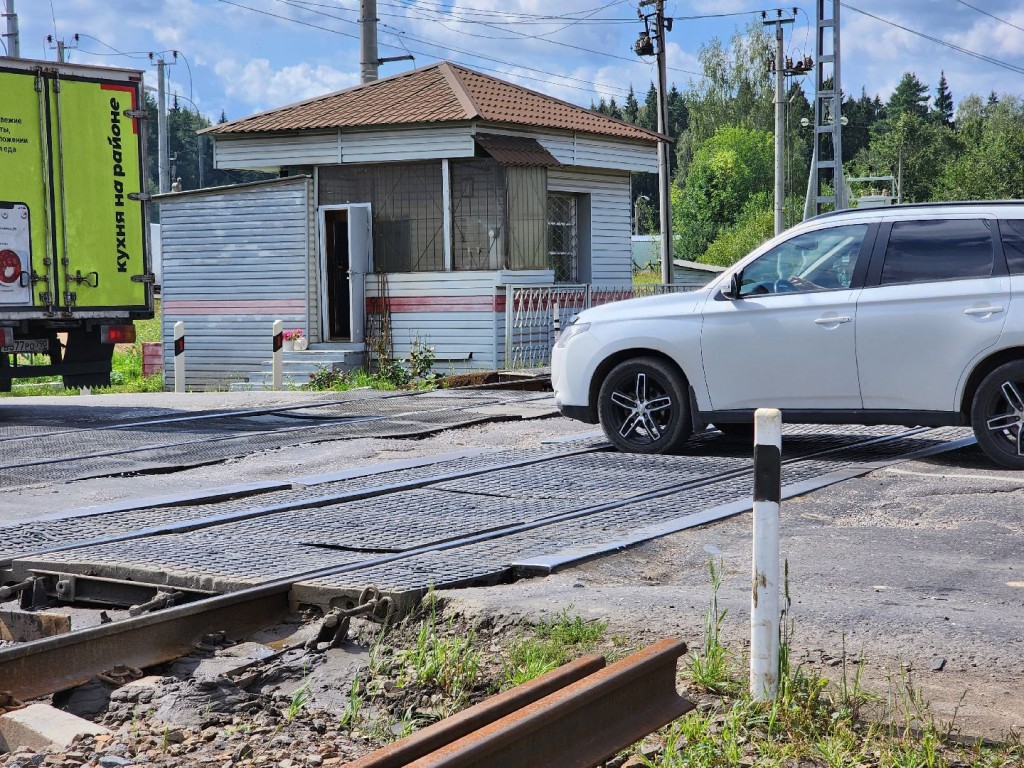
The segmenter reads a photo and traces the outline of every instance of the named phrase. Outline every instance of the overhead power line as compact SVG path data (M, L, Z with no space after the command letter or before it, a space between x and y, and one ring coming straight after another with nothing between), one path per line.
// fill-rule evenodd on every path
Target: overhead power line
M537 70L517 64L494 59L467 52L466 55L544 74L557 79L552 80L519 73L512 73L491 67L474 65L478 70L493 72L507 76L513 74L521 78L551 85L558 85L589 93L601 88L619 91L620 89L580 80L592 87L586 88L566 83L566 79L577 79L541 70ZM219 2L253 12L330 33L358 40L359 36L302 20L245 5L232 0L216 0ZM439 58L436 54L416 49L408 49L409 52L433 59ZM336 17L343 21L355 24L359 23L340 17ZM396 46L383 44L396 50L404 50ZM440 48L448 48L443 44L435 44ZM277 0L289 5L285 0ZM402 34L400 30L394 30L398 34ZM427 45L436 45L428 42Z
M955 0L963 5L1000 22L1023 32L1024 32L1024 27L1019 26L1005 19L999 17L983 9L962 0Z
M841 2L842 6L850 10L907 32L977 59L1019 74L1024 74L1024 68L963 47L934 36L907 27L900 24L855 7L845 2Z

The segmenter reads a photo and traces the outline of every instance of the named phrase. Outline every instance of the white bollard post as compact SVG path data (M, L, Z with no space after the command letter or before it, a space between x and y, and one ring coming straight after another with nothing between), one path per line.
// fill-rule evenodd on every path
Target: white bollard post
M272 369L272 386L273 390L278 391L282 389L283 378L282 373L283 324L283 320L275 320L272 327L272 346L273 350Z
M558 339L559 341L561 327L560 314L560 310L557 301L553 306L553 320L554 340L557 345Z
M779 520L781 493L781 412L777 409L758 409L755 413L753 516L753 578L752 583L750 691L754 701L773 700L778 692L780 631L779 590L780 563Z
M186 392L185 385L186 380L185 363L185 323L182 321L176 321L173 329L174 349L173 365L174 375L174 390L177 394Z

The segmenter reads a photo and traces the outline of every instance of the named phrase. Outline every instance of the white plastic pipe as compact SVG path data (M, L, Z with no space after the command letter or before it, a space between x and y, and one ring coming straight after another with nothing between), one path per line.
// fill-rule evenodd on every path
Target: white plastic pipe
M751 614L750 692L755 701L773 700L778 692L780 631L779 590L780 562L779 521L781 490L781 412L776 409L758 409L755 413L753 520L753 568Z
M173 363L174 377L174 390L177 394L186 392L185 351L185 323L182 321L176 321L173 329L174 347Z
M279 319L273 322L272 331L272 347L273 351L272 366L272 389L278 391L282 389L283 378L282 371L283 326L283 321Z

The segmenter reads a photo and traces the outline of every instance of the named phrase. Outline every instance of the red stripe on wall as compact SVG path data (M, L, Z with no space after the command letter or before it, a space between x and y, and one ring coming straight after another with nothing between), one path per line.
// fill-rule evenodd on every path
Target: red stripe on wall
M418 297L390 297L386 302L388 310L393 313L424 312L505 312L506 298L504 294L489 296L440 296ZM380 313L384 307L384 300L380 297L366 297L366 311L370 313Z

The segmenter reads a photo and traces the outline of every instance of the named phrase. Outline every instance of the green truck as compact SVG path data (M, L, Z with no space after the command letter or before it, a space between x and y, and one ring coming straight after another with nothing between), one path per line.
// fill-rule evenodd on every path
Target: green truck
M14 378L61 375L66 387L109 386L114 344L135 341L134 320L154 317L153 277L148 244L149 225L144 152L145 113L142 71L18 59L0 58L0 391L9 391Z

